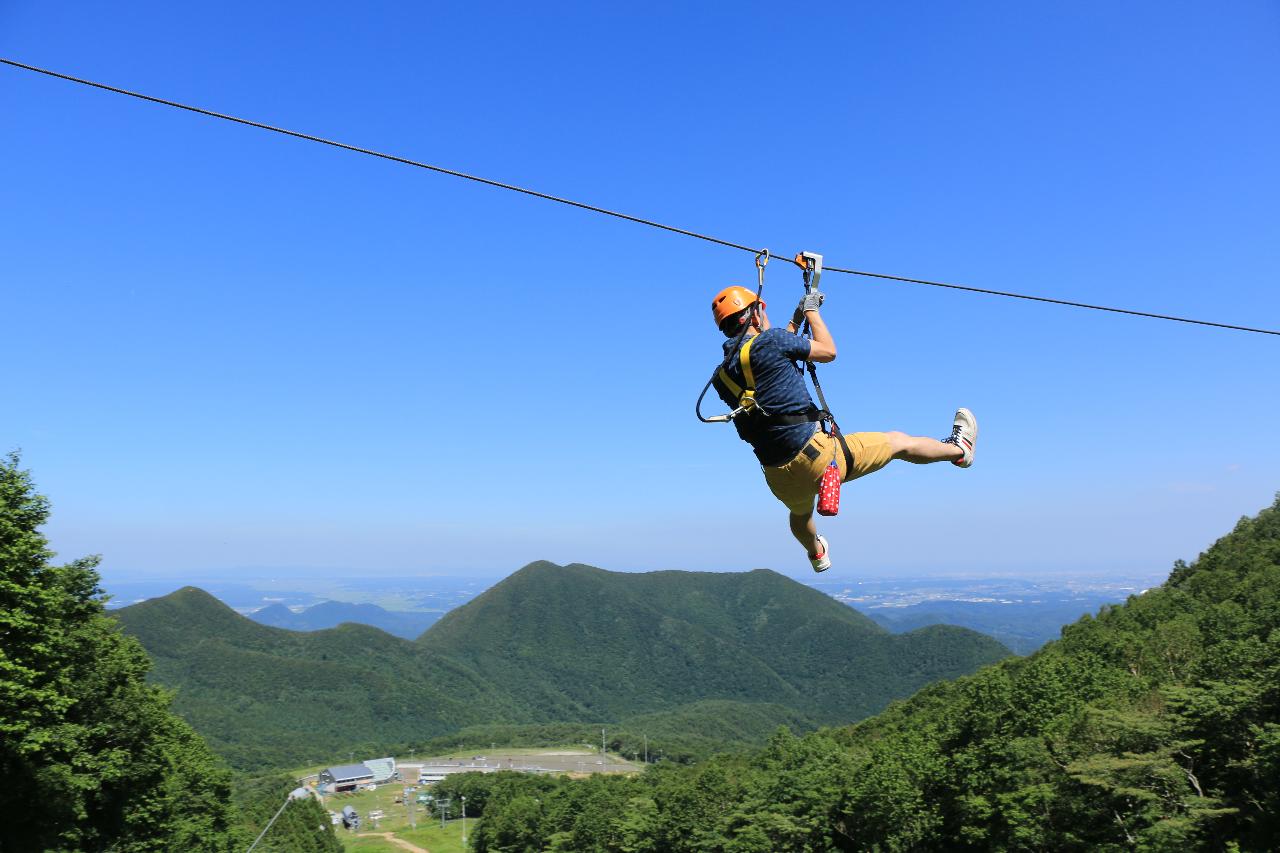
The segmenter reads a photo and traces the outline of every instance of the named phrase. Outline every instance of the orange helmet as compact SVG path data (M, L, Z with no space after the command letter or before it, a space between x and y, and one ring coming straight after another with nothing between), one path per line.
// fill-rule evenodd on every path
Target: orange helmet
M756 295L751 289L735 285L725 288L714 297L712 305L714 320L718 329L726 318L730 317L755 303L757 299Z

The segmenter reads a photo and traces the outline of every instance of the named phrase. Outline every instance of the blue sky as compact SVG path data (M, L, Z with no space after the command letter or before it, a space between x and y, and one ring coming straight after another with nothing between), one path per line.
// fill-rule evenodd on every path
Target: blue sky
M754 279L750 255L557 205L123 98L0 67L0 292L3 296L1 447L19 449L56 509L48 533L63 556L103 553L105 576L252 574L261 566L377 573L503 573L539 557L617 569L808 570L747 448L725 428L697 424L692 403L720 351L707 306L715 290ZM838 265L1273 328L1280 327L1280 159L1280 8L1273 3L815 4L802 14L773 5L433 4L53 4L0 2L0 56L540 189L788 254L811 248ZM983 428L975 468L895 466L846 488L840 518L825 523L839 575L1163 571L1271 501L1280 485L1278 339L829 274L825 313L841 352L822 380L844 428L945 435L956 405L971 407ZM766 300L784 317L800 294L799 272L778 261L769 267Z

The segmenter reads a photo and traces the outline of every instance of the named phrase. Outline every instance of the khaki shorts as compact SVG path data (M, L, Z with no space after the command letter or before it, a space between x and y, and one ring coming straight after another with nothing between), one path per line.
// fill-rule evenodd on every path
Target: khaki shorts
M772 492L793 514L804 515L812 512L823 474L834 455L844 483L881 469L891 461L892 455L886 434L882 432L863 432L844 434L853 460L853 471L847 470L844 454L835 438L819 430L802 451L788 463L778 466L762 466L767 484Z

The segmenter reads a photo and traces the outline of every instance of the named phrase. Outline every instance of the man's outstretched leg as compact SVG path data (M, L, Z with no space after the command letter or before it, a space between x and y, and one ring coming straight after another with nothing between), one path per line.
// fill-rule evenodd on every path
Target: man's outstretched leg
M972 465L977 435L977 421L968 409L962 408L957 411L953 424L952 435L940 441L931 438L911 436L897 431L885 433L894 459L900 459L916 464L926 464L943 461L950 461L960 467L968 468Z

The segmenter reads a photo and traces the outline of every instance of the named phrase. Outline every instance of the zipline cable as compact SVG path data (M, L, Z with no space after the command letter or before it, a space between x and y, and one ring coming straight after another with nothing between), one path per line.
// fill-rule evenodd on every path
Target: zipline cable
M848 274L872 278L944 288L989 295L1020 299L1156 319L1271 335L1280 335L1280 331L1240 326L1209 321L1071 301L1054 298L1016 293L879 273L834 267L825 267L823 271Z
M165 99L18 62L0 56L0 63L111 92L199 114L375 157L512 191L614 217L749 252L758 253L756 249L677 227L522 187L407 158L353 145Z
M0 64L186 111L427 170L621 219L754 254L759 256L763 250L655 221L475 175L317 136L133 91L0 57ZM1280 336L1280 331L1250 327L1031 295L838 267L827 267L826 271L898 282L916 284L1093 310L1267 335Z

